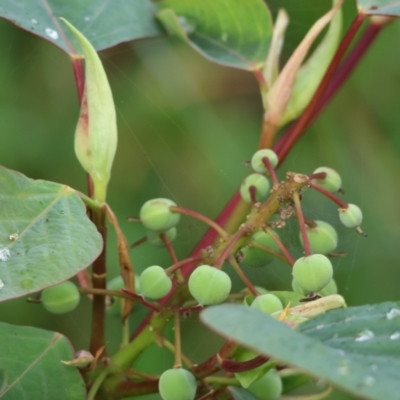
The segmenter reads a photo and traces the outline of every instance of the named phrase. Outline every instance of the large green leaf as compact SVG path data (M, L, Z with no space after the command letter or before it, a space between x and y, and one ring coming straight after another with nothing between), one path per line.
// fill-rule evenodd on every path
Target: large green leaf
M357 5L360 13L374 15L400 16L400 1L386 0L357 0Z
M159 5L161 11L156 15L169 32L175 34L188 41L190 45L206 57L215 62L224 65L249 70L258 69L265 62L272 34L272 22L270 13L265 3L261 0L205 0L199 1L194 5L192 0L164 0Z
M215 331L252 349L299 368L313 376L325 379L335 385L359 396L376 400L398 400L400 391L400 303L386 303L374 306L356 307L343 310L334 310L312 320L300 328L304 333L297 332L281 322L257 310L245 306L228 304L207 308L201 315L202 320Z
M0 301L19 297L39 290L67 279L86 267L98 256L102 248L102 239L95 227L86 216L85 207L82 201L72 188L67 186L40 180L32 180L19 173L0 167L0 276L1 282Z
M77 369L63 364L61 360L71 360L73 356L73 350L68 340L60 333L29 327L16 326L0 322L0 341L1 345L0 358L0 398L4 400L23 400L27 399L54 400L84 400L86 396L85 385Z
M97 51L116 45L119 43L145 37L152 37L162 33L153 17L155 9L150 0L115 0L111 1L105 0L46 0L1 0L0 5L0 16L12 22L18 26L51 42L69 54L80 52L76 40L67 27L57 19L62 16L69 21L81 32L85 35Z

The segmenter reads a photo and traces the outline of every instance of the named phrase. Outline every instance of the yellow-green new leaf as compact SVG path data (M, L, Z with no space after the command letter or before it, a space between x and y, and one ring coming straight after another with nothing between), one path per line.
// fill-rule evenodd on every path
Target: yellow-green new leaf
M335 6L327 13L320 18L311 28L285 65L271 89L268 93L264 102L267 106L266 115L265 119L273 126L280 126L280 123L291 97L297 73L310 48L320 33L332 19L342 4L343 0L338 0Z
M110 178L112 166L117 146L117 129L115 108L111 91L106 75L101 62L95 50L88 40L73 26L66 19L61 18L76 37L83 51L85 58L85 88L81 106L80 115L75 134L75 152L78 159L82 166L88 173L92 179L94 184L94 198L100 202L104 202L106 197L107 187Z
M342 29L342 12L340 8L332 20L329 28L323 40L304 64L300 68L297 74L295 83L293 89L292 95L284 115L280 121L280 125L283 125L298 117L309 103L317 89L319 84L323 77L334 55L339 43ZM333 0L333 4L337 3L337 0Z

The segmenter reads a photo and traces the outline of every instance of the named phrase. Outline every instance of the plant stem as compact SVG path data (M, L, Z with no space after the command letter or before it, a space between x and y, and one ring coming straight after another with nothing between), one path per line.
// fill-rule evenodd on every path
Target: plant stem
M98 258L93 262L92 269L92 285L93 289L106 289L106 240L107 236L106 215L106 211L105 207L94 209L91 210L92 220L103 239L103 248ZM104 325L105 309L105 302L104 295L94 294L93 296L92 313L92 324L90 344L90 352L95 355L99 349L104 346L104 333L105 329Z
M143 237L130 245L130 249L133 249L144 243L148 240L146 236L144 237Z
M152 303L149 302L142 297L142 296L125 289L122 289L122 292L127 295L130 299L135 299L142 304L153 311L159 313L160 311L157 306L156 306Z
M269 234L274 241L279 247L281 251L285 257L287 261L291 266L293 265L295 261L293 257L290 253L288 249L286 247L275 234L272 229L266 227L265 232Z
M318 191L327 197L338 205L339 205L340 208L348 208L348 203L343 201L332 193L327 190L321 186L310 181L309 184L310 187Z
M215 263L215 267L221 267L224 262L228 257L230 252L237 242L242 236L246 235L246 231L242 229L237 232L237 233L233 235L226 246L220 254Z
M297 217L299 225L301 236L303 241L303 245L305 253L305 257L306 256L312 255L312 251L309 239L307 233L306 227L302 210L301 205L300 198L298 192L293 193L293 199Z
M267 247L261 244L254 240L252 241L251 242L251 246L253 247L261 250L284 262L290 264L288 265L292 265L288 259L287 258L287 257Z
M174 313L174 334L175 346L175 350L174 354L175 354L174 368L181 368L182 366L181 353L181 340L180 319L180 315L178 310L177 309Z
M272 181L274 185L278 185L279 183L275 170L271 164L269 159L267 158L269 157L264 157L262 160L263 163L268 170L269 173L271 177Z
M275 148L275 150L279 158L279 163L283 162L290 150L298 139L308 126L317 112L317 108L323 97L325 92L328 87L341 60L348 48L351 42L361 26L366 16L362 14L358 14L355 18L342 40L324 76L319 86L312 99L301 116L293 125L290 129L290 133L288 132Z
M213 220L193 210L177 206L170 206L170 211L177 213L183 214L199 220L210 226L212 228L222 237L224 238L228 236L228 233L217 223Z
M190 257L188 258L177 262L170 267L165 270L165 272L168 274L166 275L170 275L177 270L188 264L201 260L202 257L200 256L196 256L194 257Z
M264 364L269 361L269 357L263 355L259 355L255 357L254 358L247 361L239 362L232 360L230 360L226 359L222 361L221 366L224 371L229 372L235 373L240 372L251 370L260 366Z
M175 354L176 348L172 343L165 338L163 338L162 341L163 346ZM181 358L182 360L189 369L191 369L193 366L194 365L192 361L185 355L181 352Z
M244 283L249 290L254 296L258 296L259 294L257 290L251 282L243 272L241 268L234 257L232 256L230 257L229 258L229 262L233 268L240 278Z

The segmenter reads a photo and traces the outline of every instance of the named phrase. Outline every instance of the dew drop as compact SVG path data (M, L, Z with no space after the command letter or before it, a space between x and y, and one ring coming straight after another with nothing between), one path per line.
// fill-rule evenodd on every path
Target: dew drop
M57 32L57 31L54 30L50 28L46 28L45 31L46 35L48 35L51 39L56 40L57 40L59 36Z
M17 233L13 233L9 235L9 239L10 241L14 241L18 240L19 236L19 234Z
M221 40L225 42L227 41L229 36L228 35L228 34L224 32L223 34L222 32L221 39Z
M4 286L5 286L3 281L0 279L0 290L4 288Z
M178 20L182 28L185 32L185 33L190 34L194 32L195 30L195 25L190 23L185 16L178 16Z
M84 19L84 21L88 22L88 20L89 22L91 18L89 16L85 16Z
M386 315L387 319L390 320L400 316L400 310L395 308L392 308Z
M31 289L34 285L33 280L29 279L25 279L20 282L20 284L21 288L26 290Z
M324 328L324 325L322 324L318 325L317 324L316 329L319 330Z
M364 378L364 381L365 385L370 386L372 386L375 382L375 378L371 376L368 376Z
M374 338L374 333L370 330L366 329L362 331L361 331L357 336L355 340L357 342L362 342L370 340Z
M349 362L348 360L345 360L341 361L338 368L337 369L337 373L342 376L348 375L348 374L350 370L349 366Z
M345 356L346 352L341 349L337 349L338 354L341 356Z
M38 25L38 21L37 20L32 18L31 21L31 23L36 25L37 23Z
M372 371L376 372L378 368L376 364L372 364L370 367Z
M6 261L10 258L11 254L9 250L10 249L4 248L2 249L0 249L0 261L6 262L4 261Z
M392 340L396 340L400 339L400 332L396 332L394 333L390 336L391 341Z

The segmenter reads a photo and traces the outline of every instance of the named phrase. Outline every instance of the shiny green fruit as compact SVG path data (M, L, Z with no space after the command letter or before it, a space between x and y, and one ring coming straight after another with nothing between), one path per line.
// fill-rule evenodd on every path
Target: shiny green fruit
M45 309L51 313L57 314L61 314L69 312L73 310L78 306L80 299L80 294L77 287L73 282L69 281L65 281L57 285L44 289L41 294L41 300L43 305Z
M274 169L278 164L279 160L277 155L273 150L269 149L261 149L256 152L253 156L251 160L251 165L254 171L261 174L268 173L268 169L266 167L263 162L263 158L268 158L269 162Z
M333 294L338 294L338 290L337 285L334 279L331 279L327 285L322 289L319 292L320 295L325 297L326 296L335 295Z
M326 256L319 254L314 254L309 256L299 258L293 266L292 273L293 277L300 287L309 292L318 292L326 286L332 278L333 274L333 270L331 262Z
M158 386L160 394L163 400L193 400L195 397L197 389L197 385L196 380L193 374L187 370L180 368L175 369L170 369L165 371L160 377Z
M313 174L325 172L327 176L323 179L313 179L313 181L321 186L330 192L336 192L340 189L342 185L342 181L340 176L334 169L327 167L318 167L313 173Z
M311 249L313 253L322 254L328 254L332 252L336 249L338 242L338 236L336 231L334 227L327 223L323 221L314 221L317 226L313 227L306 226L306 230L308 238L310 243ZM302 246L304 246L303 239L300 232L299 236Z
M281 378L275 369L271 369L259 379L250 385L247 390L257 397L260 400L277 400L281 397L283 387Z
M139 281L141 292L142 295L150 299L158 300L166 296L170 291L172 287L172 282L170 277L168 276L163 268L159 266L152 266L145 269L140 276Z
M267 293L256 297L252 303L250 307L258 309L268 314L272 314L278 311L284 310L283 309L283 307L282 303L278 297L272 294Z
M240 193L243 200L248 203L252 203L252 200L250 192L250 188L254 187L256 191L255 194L255 200L258 202L262 202L266 200L269 194L270 190L270 184L267 178L263 175L256 173L254 173L247 176L242 183L240 189Z
M348 208L339 208L339 217L341 221L346 227L351 228L356 228L360 226L362 221L363 217L361 209L357 206L353 204L348 204Z
M157 232L166 231L173 227L177 225L180 219L180 213L172 213L169 208L169 207L177 205L172 201L164 198L159 198L147 201L141 208L139 216L141 221L146 229Z
M154 231L148 230L146 234L147 240L150 244L157 246L164 246L164 242L160 236L163 233L165 234L168 241L171 242L176 238L177 234L177 228L173 227L164 232L156 232Z
M202 305L206 305L219 304L226 300L229 295L231 288L231 279L225 272L213 267L206 265L201 265L194 270L190 276L188 283L189 290L191 294L198 303Z

